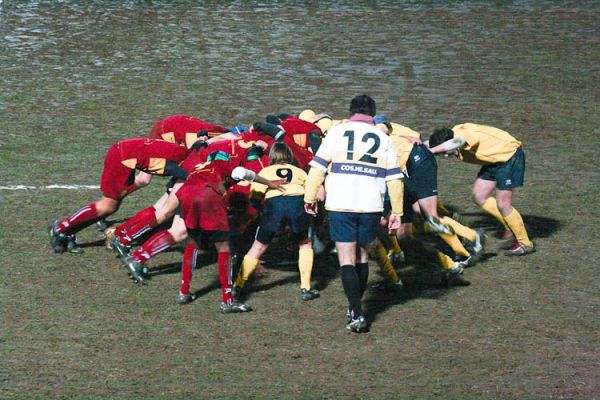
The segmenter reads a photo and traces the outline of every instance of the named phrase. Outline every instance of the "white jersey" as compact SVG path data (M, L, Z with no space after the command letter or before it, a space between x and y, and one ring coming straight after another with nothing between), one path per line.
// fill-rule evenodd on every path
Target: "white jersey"
M383 211L384 196L386 188L385 181L402 178L402 173L396 162L397 157L390 140L383 132L374 126L367 123L350 121L335 126L330 129L322 144L310 164L311 166L328 172L325 182L326 196L325 209L333 211L358 212L362 213Z

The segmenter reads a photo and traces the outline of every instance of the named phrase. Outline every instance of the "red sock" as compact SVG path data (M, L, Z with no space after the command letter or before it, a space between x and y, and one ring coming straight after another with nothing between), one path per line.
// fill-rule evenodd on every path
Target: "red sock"
M232 274L231 257L229 252L218 252L218 265L219 277L222 288L222 302L228 304L233 303L232 294Z
M177 243L171 234L167 231L162 231L155 234L150 238L140 247L132 253L132 257L138 261L144 263L157 254L168 249Z
M58 223L56 230L60 233L73 234L79 231L87 226L92 222L98 219L98 216L95 203L92 203L85 206L71 215Z
M181 274L182 278L180 289L181 294L189 294L190 284L192 279L196 264L197 256L197 250L198 250L192 242L189 242L186 246L185 251L183 257L182 270Z
M119 237L121 244L127 245L137 238L151 229L155 228L158 224L156 218L156 209L152 206L140 211L132 217L117 227L114 234Z

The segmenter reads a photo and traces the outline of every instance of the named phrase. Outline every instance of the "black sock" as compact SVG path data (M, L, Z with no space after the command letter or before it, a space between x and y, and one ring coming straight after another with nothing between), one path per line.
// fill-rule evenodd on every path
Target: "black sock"
M350 265L342 265L341 268L341 275L344 291L349 302L350 309L353 313L354 316L362 315L361 298L360 284L359 277L356 270L354 266Z
M368 263L357 263L356 266L356 273L357 273L360 285L360 295L362 299L362 297L367 287L368 278L369 272L369 268Z

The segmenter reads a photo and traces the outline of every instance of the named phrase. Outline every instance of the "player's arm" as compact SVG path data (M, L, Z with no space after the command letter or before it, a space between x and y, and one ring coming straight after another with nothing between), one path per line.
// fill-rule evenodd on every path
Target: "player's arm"
M430 149L431 152L435 154L440 153L448 153L458 149L464 146L466 142L465 138L461 137L456 137L446 141Z
M231 177L236 180L245 180L262 184L266 186L271 189L276 189L282 191L286 190L282 186L287 182L283 179L275 180L269 180L263 177L256 174L255 172L240 166L234 168L231 174Z

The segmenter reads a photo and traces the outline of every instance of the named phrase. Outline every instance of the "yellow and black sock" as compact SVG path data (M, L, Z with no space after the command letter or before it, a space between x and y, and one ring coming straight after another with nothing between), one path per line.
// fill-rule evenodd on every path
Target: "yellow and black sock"
M399 278L391 262L387 256L387 253L385 249L382 245L378 244L372 251L372 255L374 259L383 272L388 275L391 280L395 283L399 280Z

